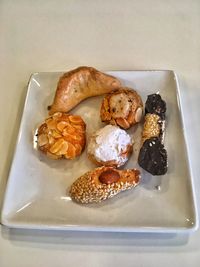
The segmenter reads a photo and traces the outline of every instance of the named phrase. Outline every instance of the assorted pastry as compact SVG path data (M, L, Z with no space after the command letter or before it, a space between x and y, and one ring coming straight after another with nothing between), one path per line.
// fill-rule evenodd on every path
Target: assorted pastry
M143 104L141 98L138 93L134 90L126 87L124 87L115 90L105 96L102 103L100 114L102 122L111 123L109 124L117 125L124 129L128 129L129 128L135 124L141 121L142 116L143 112Z
M64 158L69 159L73 159L81 154L85 146L86 140L86 133L85 135L86 124L80 116L67 114L65 113L57 112L50 117L46 119L44 123L39 127L37 133L37 137L38 149L45 153L49 157L55 159Z
M103 166L104 167L97 168L86 173L77 179L71 186L70 191L71 198L77 202L84 203L100 202L109 198L111 198L121 192L130 189L134 187L139 183L140 177L140 173L137 169L130 170L132 169L126 170L119 170L115 168Z
M77 202L84 203L100 202L116 195L122 191L135 187L140 182L140 172L136 169L127 169L121 170L117 169L125 164L128 160L133 150L133 142L132 138L125 130L140 122L143 116L143 104L140 95L133 89L126 87L122 87L121 82L116 78L110 75L105 74L91 67L87 67L83 66L63 74L58 83L53 103L49 108L50 117L46 118L37 131L37 148L52 159L58 159L62 158L71 160L81 155L86 145L86 125L81 116L68 113L72 109L82 101L90 97L106 94L103 99L100 111L100 119L108 125L93 133L88 139L87 150L88 158L99 167L89 171L77 179L72 185L70 189L71 198ZM154 175L159 175L167 173L167 153L163 144L164 140L165 120L166 104L158 93L148 96L145 106L145 110L144 125L142 135L142 144L139 155L138 162L142 168Z
M132 151L132 141L130 136L125 130L121 129L118 126L108 125L97 131L90 137L87 148L88 157L95 163L100 166L102 165L107 166L112 166L119 167L125 164L129 157Z
M85 99L94 96L102 95L103 94L108 93L113 90L121 87L121 84L119 80L111 75L105 74L91 67L82 66L63 74L58 83L53 103L49 108L49 114L51 115L56 112L68 112L72 109L78 104Z
M145 118L142 136L142 145L139 154L138 162L141 167L145 170L153 175L163 175L167 172L168 164L167 156L167 152L164 146L165 119L166 109L166 104L159 94L153 94L148 96L145 106Z

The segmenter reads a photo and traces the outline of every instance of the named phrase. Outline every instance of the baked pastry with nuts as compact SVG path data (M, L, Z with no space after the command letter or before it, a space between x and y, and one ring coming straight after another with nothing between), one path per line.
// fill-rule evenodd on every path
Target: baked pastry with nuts
M113 91L105 96L102 103L100 112L101 120L104 122L109 123L113 125L117 125L124 129L128 129L129 128L133 125L137 123L141 120L143 112L143 104L141 98L138 93L134 90L126 87L124 87Z
M82 101L87 98L104 94L109 92L120 87L121 85L120 81L116 78L110 75L101 72L91 67L83 66L63 74L60 78L57 87L53 103L50 107L49 115L51 115L56 112L67 112L69 111Z
M85 204L87 203L98 202L111 198L121 192L132 188L139 184L140 177L140 173L137 169L119 170L111 167L107 167L103 166L104 167L97 168L91 171L89 171L76 180L71 186L70 191L71 198L77 202Z
M129 134L125 130L121 129L118 126L108 125L93 133L88 142L87 152L89 157L93 162L99 166L103 165L108 166L112 166L119 167L125 164L129 157L132 151L132 140Z
M37 143L38 149L44 153L49 157L55 159L64 158L69 159L73 159L81 154L85 146L86 140L85 132L86 126L85 122L83 120L80 116L68 114L57 112L50 117L46 119L44 123L38 128L37 135Z

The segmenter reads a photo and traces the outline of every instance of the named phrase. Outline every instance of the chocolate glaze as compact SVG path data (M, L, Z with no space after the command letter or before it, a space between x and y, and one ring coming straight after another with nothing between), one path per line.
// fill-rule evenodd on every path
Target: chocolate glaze
M145 114L149 113L154 114L155 114L159 115L162 120L166 119L165 118L166 107L166 103L161 97L159 94L151 94L150 96L149 94L146 102L145 105Z
M161 142L161 140L157 137L153 137L151 138L146 140L140 150L138 161L139 165L144 169L153 175L164 175L167 171L168 164L167 161L167 152L164 147L164 146Z

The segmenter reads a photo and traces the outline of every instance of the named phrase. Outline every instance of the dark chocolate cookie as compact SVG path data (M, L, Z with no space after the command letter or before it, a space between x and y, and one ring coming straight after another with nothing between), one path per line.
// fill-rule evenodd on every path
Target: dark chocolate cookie
M153 137L151 138L146 140L140 150L138 161L139 165L144 169L153 175L164 175L167 171L168 164L167 161L167 152L164 147L159 138L157 137Z
M149 94L146 102L145 105L145 114L149 113L154 114L156 114L160 116L163 121L165 118L166 107L166 103L161 97L159 94L151 94L150 96Z

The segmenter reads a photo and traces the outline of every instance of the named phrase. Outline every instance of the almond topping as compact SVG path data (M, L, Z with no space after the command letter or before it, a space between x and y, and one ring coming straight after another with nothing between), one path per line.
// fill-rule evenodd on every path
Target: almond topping
M116 121L116 123L120 126L125 129L127 129L131 126L130 125L127 120L126 120L123 118L117 118Z
M55 143L55 139L50 135L48 135L49 143L51 145L53 145Z
M51 119L47 119L46 122L48 129L50 130L54 129L55 130L58 128L56 127L57 125L56 121L54 119L50 118Z
M82 132L83 134L84 130L84 127L81 125L75 125L77 124L73 125L74 128L80 132Z
M85 145L85 127L86 127L84 122L80 116L66 114L66 113L57 112L53 114L53 116L46 119L44 123L38 128L38 148L43 152L47 154L50 158L56 159L64 157L68 159L72 159L81 154L82 151Z
M73 159L76 155L76 150L75 146L70 143L68 143L68 148L66 153L65 156L64 154L65 158L69 159Z
M52 133L51 133L54 138L61 138L63 136L55 130L52 130Z
M58 121L57 128L60 132L62 132L64 128L68 125L69 125L69 123L65 121L60 121L59 123Z
M74 145L76 149L76 154L79 155L80 155L82 150L82 146L80 144L76 144Z
M62 139L60 139L54 143L50 149L50 152L54 154L57 154L58 151L62 149L63 144L64 140Z
M128 120L129 124L133 124L132 123L134 120L134 114L132 110L131 110L127 118L127 122Z
M56 154L58 155L62 155L66 154L68 149L68 144L70 144L66 141L63 141L62 145L59 150L58 150Z
M101 173L99 177L99 181L104 184L108 184L115 183L120 179L120 176L118 172L114 170L110 169L111 170L107 170Z
M82 124L83 121L82 120L80 117L80 116L75 115L71 115L70 117L69 115L69 119L72 123L77 124Z
M136 111L135 116L135 120L136 122L140 122L142 117L143 111L143 110L140 106Z
M48 142L48 138L46 134L42 134L38 136L38 144L39 146L43 146L47 144Z
M59 159L60 157L60 156L53 154L47 151L47 156L52 159Z
M64 137L65 136L66 136L70 134L71 135L73 135L76 131L74 127L69 124L68 123L67 127L64 128L62 133Z
M62 115L62 112L58 112L54 113L52 117L55 119L62 117L63 113Z

